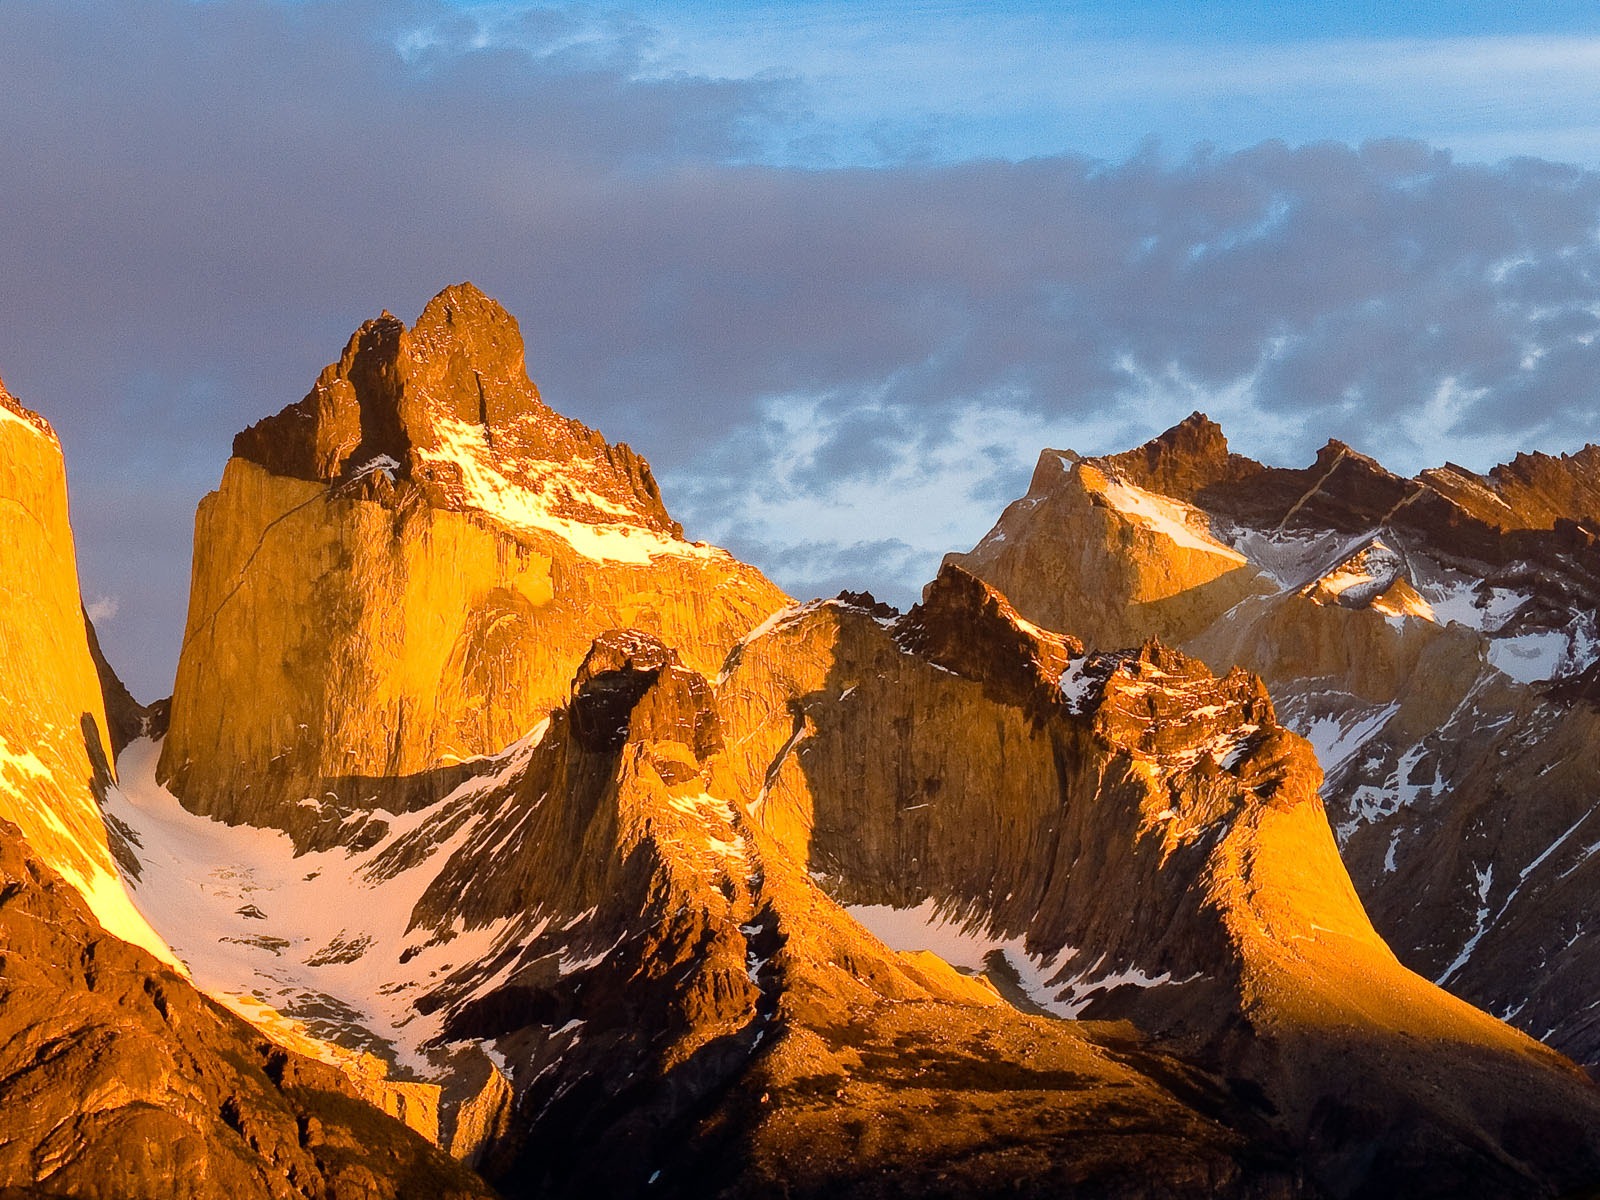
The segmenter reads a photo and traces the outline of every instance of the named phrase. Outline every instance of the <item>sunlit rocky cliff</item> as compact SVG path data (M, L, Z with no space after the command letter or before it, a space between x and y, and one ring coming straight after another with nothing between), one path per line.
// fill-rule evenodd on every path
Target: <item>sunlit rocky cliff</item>
M197 812L284 828L302 844L327 844L348 834L347 820L371 809L403 809L420 798L405 783L421 771L502 749L558 704L592 637L612 627L633 627L666 637L695 667L714 670L725 647L787 599L757 571L713 547L687 542L666 512L647 463L544 405L526 373L520 330L511 315L468 284L436 296L410 330L388 313L362 326L304 399L238 435L219 490L204 499L197 514L192 593L159 775Z
M1538 929L1550 961L1520 983L1529 1011L1571 995L1590 949L1551 951L1562 892L1546 861L1582 878L1591 766L1595 492L1587 458L1522 460L1492 477L1399 481L1340 446L1299 474L1240 460L1200 417L1131 454L1087 461L1047 451L1031 488L975 551L946 564L908 613L854 593L798 604L725 551L684 539L642 457L548 408L527 376L516 321L474 287L443 291L409 329L388 313L364 325L304 399L247 429L197 517L193 588L171 709L137 707L95 657L79 608L58 453L36 420L7 404L0 423L23 503L0 510L0 552L44 557L61 568L8 613L7 650L38 682L3 712L11 826L0 826L0 1184L103 1196L140 1143L137 1194L627 1196L1540 1197L1600 1189L1600 1093L1580 1066L1582 1017L1553 1038L1468 1003L1517 961L1495 941L1507 923ZM1489 829L1521 761L1545 783L1516 792L1526 830ZM101 907L176 965L167 966L101 930ZM1477 907L1456 886L1464 863L1478 873Z

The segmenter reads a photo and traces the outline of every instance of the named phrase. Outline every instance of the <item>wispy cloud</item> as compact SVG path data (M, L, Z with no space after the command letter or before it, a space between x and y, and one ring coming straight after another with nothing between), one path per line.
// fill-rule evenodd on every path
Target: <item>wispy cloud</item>
M1592 85L1600 66L1600 37L1590 33L1448 37L1380 36L1273 39L1236 30L1220 37L1201 24L1163 34L1146 28L1118 36L1103 21L1075 20L1039 6L1017 11L960 5L919 12L917 20L870 7L811 5L765 12L760 20L728 21L692 8L658 16L642 62L647 71L757 80L782 77L796 84L798 123L773 125L758 145L767 158L803 165L887 162L909 156L945 161L999 154L1016 159L1068 150L1121 159L1152 135L1180 148L1201 140L1234 150L1271 137L1300 142L1406 134L1490 160L1513 154L1560 155L1600 165L1600 96Z

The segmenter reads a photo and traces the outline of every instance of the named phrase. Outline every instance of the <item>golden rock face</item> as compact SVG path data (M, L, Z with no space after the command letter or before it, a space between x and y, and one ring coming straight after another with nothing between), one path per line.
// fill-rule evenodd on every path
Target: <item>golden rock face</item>
M520 331L508 313L468 284L441 292L410 331L388 314L364 326L304 400L240 434L218 491L204 499L197 516L190 608L160 775L194 812L285 828L303 845L328 845L352 811L377 807L398 810L439 797L411 786L423 772L512 743L558 705L593 638L610 628L635 628L664 638L695 670L713 674L730 645L788 599L758 572L716 548L683 541L642 458L546 407L524 372Z
M1203 517L1190 505L1127 483L1098 465L1049 452L1042 455L1027 496L1008 508L989 536L968 553L946 557L995 585L1024 613L1055 628L1070 630L1093 647L1110 648L1135 644L1152 635L1179 644L1204 629L1241 600L1273 589L1244 557L1209 534Z
M99 679L91 656L81 604L61 447L47 421L24 408L0 385L0 587L5 595L0 611L0 818L15 823L33 846L85 896L100 922L113 932L171 961L171 952L127 900L95 794L112 779L110 734Z
M352 1088L508 1186L556 1195L650 1194L664 1173L675 1194L869 1194L885 1180L904 1194L1298 1195L1380 1188L1417 1195L1441 1168L1472 1176L1485 1197L1595 1177L1599 1100L1571 1064L1402 968L1369 923L1328 828L1310 745L1283 726L1260 680L1152 641L1115 647L1135 617L1179 635L1258 603L1266 574L1213 535L1193 498L1239 473L1203 424L1185 429L1194 462L1156 450L1135 482L1105 464L1058 464L1038 496L1092 535L1069 611L1043 629L976 574L949 564L904 616L861 595L794 607L754 571L680 536L642 459L548 410L525 377L515 322L473 289L439 296L411 331L388 315L365 326L307 399L247 431L197 522L194 593L161 771L192 810L289 831L298 849L334 849L259 891L262 905L217 913L207 878L228 859L148 858L215 917L271 922L237 990L263 980L317 1001L320 1035L352 1020L411 1037L425 1080L357 1079ZM1369 590L1396 612L1373 635L1398 634L1421 601L1388 577L1386 550L1376 544L1291 602L1318 615L1307 662L1368 646L1343 629ZM316 1146L333 1121L285 1123L263 1089L245 1114L261 1146ZM132 835L188 850L197 817L123 804ZM366 930L295 925L329 909L403 916ZM1431 633L1408 671L1456 644ZM303 901L321 874L350 886ZM197 1091L236 1129L242 1114ZM96 985L68 977L50 997Z

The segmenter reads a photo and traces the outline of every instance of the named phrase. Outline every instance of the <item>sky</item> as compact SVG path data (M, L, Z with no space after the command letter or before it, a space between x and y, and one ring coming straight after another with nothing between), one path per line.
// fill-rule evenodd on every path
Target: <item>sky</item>
M689 535L727 545L799 597L864 589L907 605L947 550L969 548L1025 486L1040 449L1122 450L1201 408L1220 421L1240 452L1300 466L1331 436L1408 473L1449 460L1481 471L1524 450L1568 452L1600 437L1600 7L1575 3L856 3L452 3L445 0L0 0L0 379L63 436L84 590L113 663L142 700L169 692L184 617L194 506L218 481L235 431L301 397L359 323L386 308L410 321L442 286L471 278L521 319L531 373L548 402L645 454Z

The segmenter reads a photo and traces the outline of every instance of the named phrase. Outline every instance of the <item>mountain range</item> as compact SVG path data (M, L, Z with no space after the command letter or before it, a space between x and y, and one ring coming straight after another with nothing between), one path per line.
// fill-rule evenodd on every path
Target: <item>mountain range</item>
M517 321L469 283L442 291L409 328L387 312L361 327L304 398L238 434L218 488L199 505L187 620L171 699L141 706L116 679L81 608L60 447L47 423L0 389L0 663L0 1188L37 1196L979 1196L1501 1197L1600 1194L1600 942L1587 934L1600 867L1600 450L1522 457L1483 476L1450 464L1406 480L1337 442L1300 470L1239 457L1200 413L1135 451L1095 458L1046 449L1028 490L970 552L951 554L909 612L857 592L798 604L751 566L683 535L643 457L549 408L528 378Z

